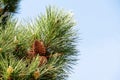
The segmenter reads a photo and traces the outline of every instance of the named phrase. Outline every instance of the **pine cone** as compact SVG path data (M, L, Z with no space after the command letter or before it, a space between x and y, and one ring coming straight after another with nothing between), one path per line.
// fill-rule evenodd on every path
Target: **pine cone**
M43 42L38 40L35 40L32 46L32 49L34 49L35 53L41 55L41 56L45 55L46 51L46 49Z
M44 56L40 56L39 59L40 57L40 61L39 66L40 66L47 63L47 58Z

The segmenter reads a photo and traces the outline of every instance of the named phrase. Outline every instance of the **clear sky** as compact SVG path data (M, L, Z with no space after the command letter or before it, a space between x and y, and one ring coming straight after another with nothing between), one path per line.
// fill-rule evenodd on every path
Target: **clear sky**
M78 35L79 33L80 39L83 39L79 41L78 42L78 47L77 47L80 51L81 56L80 54L78 57L80 59L74 69L74 74L73 72L68 80L120 80L120 1L118 0L22 0L20 9L19 14L15 15L20 19L24 18L24 19L32 18L36 17L41 12L45 11L45 6L50 5L55 5L61 8L65 8L66 10L70 10L74 12L75 18L77 22L77 24L76 28L79 29Z

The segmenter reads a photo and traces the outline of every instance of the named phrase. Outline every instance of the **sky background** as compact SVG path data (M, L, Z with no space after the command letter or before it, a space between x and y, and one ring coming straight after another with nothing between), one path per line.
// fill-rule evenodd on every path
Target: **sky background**
M79 60L80 59L77 64L74 68L74 73L72 73L68 80L120 80L120 1L118 0L22 0L20 7L19 13L16 15L19 19L20 21L23 18L27 20L32 19L39 15L39 13L45 11L45 7L48 5L55 5L60 8L64 8L69 11L73 11L77 24L75 27L79 30L78 35L79 35L81 40L79 41L78 42L77 48L80 52L81 55L78 56Z

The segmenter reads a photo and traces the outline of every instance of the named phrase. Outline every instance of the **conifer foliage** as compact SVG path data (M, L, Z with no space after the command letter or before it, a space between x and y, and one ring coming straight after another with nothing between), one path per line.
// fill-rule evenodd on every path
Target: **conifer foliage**
M3 25L5 25L7 21L10 17L10 16L14 15L12 14L17 12L19 3L21 0L1 0L0 3L0 19L1 17L0 21L1 20L0 24Z
M29 23L26 25L18 24L18 21L14 19L10 18L6 22L6 24L0 26L1 27L6 26L4 29L0 28L0 79L3 80L66 80L71 69L73 64L75 64L77 52L75 48L75 43L76 37L74 29L73 31L73 26L75 26L75 23L73 19L73 15L69 12L64 11L63 9L59 9L55 7L48 6L46 9L46 13L40 15L36 18L35 23ZM15 13L18 7L18 4L20 0L4 0L0 3L4 3L5 5L9 5L8 9L10 9L6 11ZM10 3L14 3L16 5L11 5ZM12 2L8 3L10 2L8 1L14 1ZM3 15L5 14L0 13Z

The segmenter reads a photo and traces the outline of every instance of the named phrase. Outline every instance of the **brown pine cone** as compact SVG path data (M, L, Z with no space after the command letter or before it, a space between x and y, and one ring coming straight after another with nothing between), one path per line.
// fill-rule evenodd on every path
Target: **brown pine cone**
M33 50L34 48L35 53L41 55L41 56L45 55L46 51L46 49L43 42L38 40L35 40L32 46Z
M39 59L40 57L40 61L39 66L40 66L47 63L47 58L44 56L40 56Z

